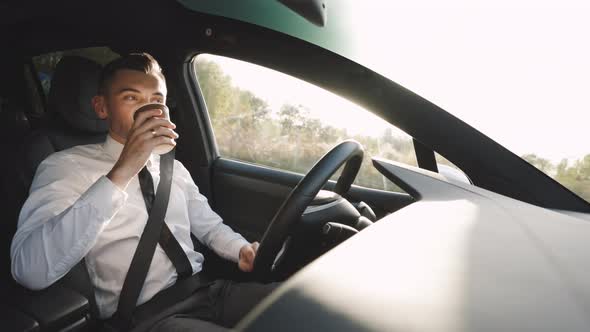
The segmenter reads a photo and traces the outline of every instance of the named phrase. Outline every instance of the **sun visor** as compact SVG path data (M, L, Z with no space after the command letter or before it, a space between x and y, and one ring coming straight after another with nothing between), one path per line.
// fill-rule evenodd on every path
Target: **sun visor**
M332 51L350 59L354 58L355 51L354 47L355 43L350 41L354 33L354 19L351 6L348 4L350 0L327 1L309 0L309 6L303 8L299 5L295 6L288 3L303 1L273 0L258 0L244 1L222 0L211 1L205 0L176 0L183 6L196 12L225 17L253 24L284 33ZM308 16L306 20L302 15ZM329 13L326 18L325 13Z

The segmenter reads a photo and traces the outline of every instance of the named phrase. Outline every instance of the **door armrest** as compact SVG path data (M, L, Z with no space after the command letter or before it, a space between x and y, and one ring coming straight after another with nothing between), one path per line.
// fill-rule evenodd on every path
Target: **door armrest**
M31 291L15 284L12 290L12 298L18 309L36 320L43 331L51 331L83 327L88 325L90 317L89 308L89 303L87 299L79 293L58 283L40 291Z

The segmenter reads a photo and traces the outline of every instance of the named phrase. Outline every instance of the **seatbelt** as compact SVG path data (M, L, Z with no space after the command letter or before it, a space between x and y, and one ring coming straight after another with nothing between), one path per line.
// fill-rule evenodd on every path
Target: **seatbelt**
M120 330L127 330L132 326L133 313L142 288L154 255L155 250L161 234L169 200L173 171L175 149L160 157L160 180L157 190L153 207L150 213L145 227L136 249L126 276L123 285L119 300L117 311L114 317L115 322Z
M173 264L178 274L178 281L192 275L192 267L188 258L185 252L182 248L180 244L174 236L164 220L159 240L159 244ZM150 215L155 198L153 179L146 166L138 174L140 186L148 214Z

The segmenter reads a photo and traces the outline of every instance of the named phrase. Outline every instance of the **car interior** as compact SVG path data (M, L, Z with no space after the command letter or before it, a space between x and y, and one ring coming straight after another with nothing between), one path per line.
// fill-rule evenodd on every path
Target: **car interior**
M11 192L4 195L5 211L12 210L13 221L16 221L20 207L25 200L36 169L40 162L52 153L77 145L101 143L108 131L107 122L97 118L89 101L95 95L101 65L87 58L79 56L62 56L55 69L42 118L36 119L41 125L33 127L29 120L32 115L25 110L32 105L17 107L7 98L3 104L2 115L7 117L3 123L12 130L6 133L6 149L16 156L15 163L4 171L3 189ZM56 330L83 327L90 323L97 312L85 285L81 270L83 265L77 267L63 280L46 290L34 292L25 289L14 282L10 274L9 244L16 229L16 222L12 222L4 232L5 258L3 275L11 298L17 300L17 307L35 318L12 319L14 330L33 330L40 327L44 330ZM283 269L275 272L273 278L281 280L286 278L304 265L375 221L377 217L368 204L362 210L355 208L346 200L341 200L341 204L334 205L336 194L323 190L309 205L317 209L309 209L304 214L300 226L290 239L292 246L280 259L291 263L283 265ZM238 221L231 223L232 217L231 211L237 212L235 218L270 220L289 192L283 184L273 184L276 171L265 169L268 174L261 174L250 165L218 160L217 163L225 163L215 173L213 182L217 183L211 190L224 198L215 200L217 209L225 216L225 221L237 228ZM206 271L214 277L230 277L236 279L253 279L250 275L238 271L235 267L202 246L200 250L207 252ZM265 223L258 223L241 231L252 240L259 240L265 229ZM247 189L261 185L267 187L277 186L278 190L265 191L257 198ZM261 200L273 208L253 211L236 210L236 206L262 206ZM408 204L412 198L398 194L401 198L399 205ZM330 223L331 231L323 231L328 220L338 220L338 223ZM41 96L43 91L24 91L27 96L33 95ZM235 193L225 195L216 190L217 186ZM283 174L293 178L286 181L299 181L298 176L293 174ZM35 80L33 67L24 74L33 74L27 79ZM39 89L39 81L32 88ZM244 197L249 197L250 202L244 202ZM19 315L26 317L23 312L18 311ZM378 209L380 216L385 212ZM200 245L195 238L195 245ZM349 190L341 190L342 194Z
M108 129L106 122L97 118L89 101L96 94L98 76L103 64L79 51L99 47L108 49L115 54L142 51L148 52L158 59L165 73L169 92L167 104L180 136L175 156L190 172L200 190L224 221L251 241L260 241L282 205L304 175L256 165L219 156L203 96L189 69L195 56L202 53L217 54L256 63L305 80L359 103L397 125L413 137L419 167L435 171L434 150L442 153L463 169L473 182L482 187L535 204L582 211L588 210L587 204L571 198L571 193L555 188L555 183L538 175L530 175L528 165L501 178L495 170L504 167L512 156L448 114L440 112L426 120L425 113L439 108L370 70L332 52L293 37L252 24L190 11L175 2L154 1L143 7L134 1L122 4L108 1L91 13L81 4L66 0L55 5L39 4L35 9L27 10L18 5L10 6L0 17L7 18L0 36L6 45L0 66L3 74L0 80L0 143L4 161L0 165L2 259L0 263L2 282L2 331L54 331L91 330L97 326L97 310L87 286L82 262L60 281L47 289L39 291L27 290L13 280L10 269L10 243L15 232L20 208L26 199L37 165L50 154L77 145L103 142ZM412 203L419 198L415 192L391 192L347 185L328 180L313 183L324 189L308 200L297 230L283 230L272 246L274 255L280 250L280 259L265 257L267 280L285 280L323 254L380 219ZM255 281L259 276L245 274L195 241L195 245L205 252L205 272L212 276ZM54 71L47 94L33 62L34 58L54 52L64 52ZM455 135L470 138L465 146L446 146L434 129L440 123L456 126ZM489 155L478 159L461 157L479 149L481 141L492 147ZM495 155L508 155L506 164L488 163ZM537 183L535 193L528 192L526 181ZM344 147L362 153L362 148L346 142ZM338 168L350 159L344 159L332 167ZM147 29L148 34L137 34L138 29ZM124 16L127 11L137 13L132 17ZM159 22L157 27L149 27L149 22ZM334 204L342 196L345 202ZM554 199L560 195L568 199Z
M34 126L29 122L31 105L18 105L14 94L3 100L2 115L6 117L4 123L9 131L5 133L5 151L17 156L13 165L5 164L4 176L2 189L11 191L3 194L4 211L11 211L12 223L2 224L8 228L3 231L5 248L3 275L11 298L17 301L17 306L35 317L31 319L21 311L11 312L9 317L19 314L23 319L9 319L14 325L11 330L34 330L40 327L44 330L57 330L67 328L79 328L87 325L96 309L88 299L71 289L61 282L46 290L37 292L27 291L13 281L10 272L9 244L16 228L16 220L20 207L26 198L34 173L39 163L51 153L79 145L103 142L108 129L106 121L97 118L89 101L95 95L101 65L87 58L76 56L63 56L54 71L43 117L36 120L42 125ZM322 241L321 230L300 229L301 236L306 236L305 242L299 241L290 252L300 252L304 259L286 269L279 278L285 278L297 268L350 236L355 232L338 234ZM237 180L231 164L216 172L221 187L229 187L232 192L236 187L245 189L257 185L248 182L262 182L269 186L268 180L252 178L245 174L238 173L241 178ZM234 278L248 278L246 274L241 274L231 265L209 252L207 270L216 275L233 274ZM279 191L279 194L265 192L253 205L260 206L260 199L270 204L273 209L263 211L256 217L268 220L289 191ZM254 239L260 239L265 224L256 224L254 229L248 229L248 234ZM333 196L326 192L311 205L319 206L334 201ZM373 212L367 207L364 221L366 225L356 227L361 229L376 220ZM217 208L235 212L236 202L217 203ZM338 217L346 221L347 215L355 220L346 222L354 226L358 223L358 213L348 213ZM306 217L311 220L315 218L326 219L321 214L309 212ZM41 96L43 92L38 90L20 92L28 96L32 95ZM323 243L323 248L301 245L310 241L319 245ZM238 192L234 197L252 197L251 193ZM28 71L19 71L14 74L33 74L33 67ZM318 223L307 221L308 225L317 227ZM32 88L38 89L41 85L36 81ZM83 286L76 289L83 294L85 290ZM30 76L28 80L35 80L36 76ZM239 165L247 171L247 165ZM318 238L312 241L310 234Z
M106 122L97 118L89 101L96 94L98 78L102 65L83 55L64 55L56 64L46 96L32 58L53 52L106 46L120 53L140 50L150 52L159 59L167 75L171 115L184 139L180 140L177 149L177 157L191 172L200 189L209 199L211 204L227 223L251 241L260 240L268 224L292 189L301 179L301 175L221 158L215 154L202 98L192 82L186 78L186 58L196 55L196 49L186 49L177 54L149 45L126 48L119 45L94 42L82 45L79 40L66 38L60 43L47 42L43 45L31 43L16 51L3 61L4 73L1 92L2 142L6 162L2 163L2 208L8 221L2 224L3 259L1 263L4 300L3 321L9 323L5 330L22 331L85 330L96 326L97 309L87 286L89 280L85 278L83 262L57 283L42 291L27 290L13 280L10 270L10 243L15 231L19 211L26 198L36 169L40 162L52 153L78 145L103 142L108 129ZM288 241L292 247L281 256L282 268L276 270L271 278L275 280L283 280L309 262L370 224L380 217L410 203L412 199L409 195L364 189L355 187L349 193L356 208L349 203L325 210L317 208L336 201L336 194L323 190L310 205L317 207L305 213L306 221ZM227 277L240 280L252 280L253 276L239 271L237 267L216 256L213 252L201 246L207 257L205 269L212 277ZM345 223L331 223L331 231L322 228L332 216ZM368 197L361 210L358 206L364 193ZM335 183L329 183L327 189L334 189ZM276 246L281 247L284 241L277 241ZM198 41L192 47L203 47ZM273 263L274 259L269 257L267 264ZM265 188L255 192L251 188ZM194 238L196 247L201 245Z

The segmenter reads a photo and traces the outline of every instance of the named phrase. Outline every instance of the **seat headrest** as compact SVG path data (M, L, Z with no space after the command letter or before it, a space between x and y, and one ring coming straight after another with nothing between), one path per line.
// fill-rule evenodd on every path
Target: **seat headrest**
M50 113L60 118L69 126L77 130L94 134L101 133L106 133L108 129L107 121L98 118L93 108L91 101L92 97L97 94L99 76L102 68L99 64L88 59L76 56L64 56L56 66L51 82L51 86L48 99L48 109Z

